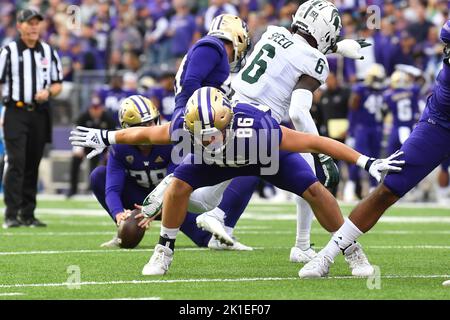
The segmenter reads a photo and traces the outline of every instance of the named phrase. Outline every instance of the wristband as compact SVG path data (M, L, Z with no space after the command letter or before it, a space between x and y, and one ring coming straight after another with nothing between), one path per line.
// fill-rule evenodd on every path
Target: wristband
M370 167L374 161L375 160L374 158L370 158L364 155L361 155L358 159L356 163L356 165L368 171Z
M116 132L114 131L107 131L107 139L109 144L116 144L116 140L115 136Z

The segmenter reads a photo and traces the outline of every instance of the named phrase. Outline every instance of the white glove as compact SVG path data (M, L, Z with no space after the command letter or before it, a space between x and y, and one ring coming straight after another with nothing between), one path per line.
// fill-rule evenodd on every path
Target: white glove
M358 59L363 60L364 56L360 53L359 52L360 49L370 46L371 44L366 42L365 39L354 40L352 39L345 39L336 43L336 48L335 52L345 57L353 59Z
M108 138L109 134L109 130L94 129L81 126L77 126L75 130L71 131L69 139L74 147L75 146L93 148L94 150L90 152L87 156L88 160L99 154L102 153L105 148L111 144Z
M387 158L381 159L369 158L365 156L361 156L357 161L357 165L365 169L373 177L379 182L382 182L387 174L387 173L392 172L400 172L405 162L404 160L394 160L405 153L402 151L397 151Z

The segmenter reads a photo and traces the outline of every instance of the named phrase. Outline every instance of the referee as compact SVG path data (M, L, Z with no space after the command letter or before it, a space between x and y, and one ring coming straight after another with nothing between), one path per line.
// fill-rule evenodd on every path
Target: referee
M50 141L52 132L49 99L60 93L62 87L61 83L63 79L61 63L56 51L47 44L39 39L41 24L43 16L34 10L26 9L19 12L17 16L17 28L21 37L2 48L0 52L0 83L5 110L4 117L4 135L6 151L6 164L4 180L4 198L6 209L3 227L8 228L21 226L42 227L46 225L34 217L34 213L36 205L36 199L39 163L43 155L45 144Z

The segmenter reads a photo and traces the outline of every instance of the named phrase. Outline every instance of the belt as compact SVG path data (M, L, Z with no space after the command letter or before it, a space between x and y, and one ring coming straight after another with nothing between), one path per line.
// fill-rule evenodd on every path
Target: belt
M8 104L21 109L28 111L32 111L36 110L38 106L37 105L33 103L34 104L29 104L25 103L22 101L10 101Z

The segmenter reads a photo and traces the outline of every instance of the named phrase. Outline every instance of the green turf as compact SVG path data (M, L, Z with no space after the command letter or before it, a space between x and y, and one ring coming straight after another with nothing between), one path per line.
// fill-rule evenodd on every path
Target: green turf
M107 299L118 298L201 299L450 299L450 287L443 287L442 282L450 277L450 210L427 208L395 208L386 213L387 217L438 217L448 218L443 222L381 222L368 234L360 239L372 263L381 269L380 288L368 289L368 279L349 277L349 269L341 256L332 267L329 278L313 280L300 280L297 275L300 265L288 262L289 251L295 237L294 205L251 205L237 226L236 235L243 243L256 247L253 252L219 252L206 249L199 249L182 234L178 238L175 258L168 274L163 277L145 277L140 274L143 266L147 262L159 234L159 223L155 223L136 250L101 249L99 244L110 239L115 234L115 227L107 216L59 215L54 211L72 209L101 209L94 201L39 201L40 218L49 224L47 228L25 228L0 230L0 299ZM312 240L318 249L327 243L329 235L314 221L312 232ZM65 283L70 281L69 266L79 267L81 284L79 289L70 287ZM267 217L279 214L287 220L259 220L246 218L246 214L250 217ZM343 207L343 213L348 213L351 207Z

